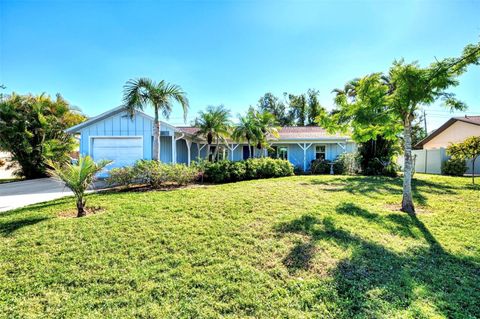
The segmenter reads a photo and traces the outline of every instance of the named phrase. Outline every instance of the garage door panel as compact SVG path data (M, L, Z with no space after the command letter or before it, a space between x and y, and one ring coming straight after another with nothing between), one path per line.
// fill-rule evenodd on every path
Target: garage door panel
M104 159L113 161L114 162L107 167L109 168L120 167L134 164L139 159L143 158L143 142L141 138L129 138L94 138L92 142L92 156L95 161L103 160Z

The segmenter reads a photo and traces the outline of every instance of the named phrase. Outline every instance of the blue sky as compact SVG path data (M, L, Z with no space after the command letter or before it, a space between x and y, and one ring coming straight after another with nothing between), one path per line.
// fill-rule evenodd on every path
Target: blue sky
M198 111L209 105L226 104L235 116L254 103L267 91L280 96L283 92L302 93L311 87L320 90L321 103L329 109L333 106L331 90L353 78L373 72L387 70L394 59L403 57L408 61L416 60L425 65L437 58L459 55L465 44L480 41L480 0L452 1L219 1L0 1L0 83L7 85L7 92L62 94L65 98L91 116L121 104L122 87L128 79L140 76L180 84L188 94L191 106L188 119L193 119ZM470 107L466 114L480 115L480 67L472 67L461 79L461 84L455 91ZM436 128L452 115L439 105L433 105L427 112L429 130ZM183 122L178 107L169 120L175 125Z

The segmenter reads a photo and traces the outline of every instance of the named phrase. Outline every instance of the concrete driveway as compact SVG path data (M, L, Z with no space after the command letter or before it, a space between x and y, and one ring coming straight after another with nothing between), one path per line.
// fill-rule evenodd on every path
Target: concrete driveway
M63 183L50 178L41 178L41 179L13 182L0 184L0 212L9 210L25 206L32 204L39 203L71 195L73 194Z

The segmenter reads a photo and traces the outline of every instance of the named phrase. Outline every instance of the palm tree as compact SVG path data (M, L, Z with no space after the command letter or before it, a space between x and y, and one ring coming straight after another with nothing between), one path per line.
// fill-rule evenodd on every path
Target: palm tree
M335 93L337 96L344 95L348 98L354 100L357 93L356 90L358 86L360 79L356 78L346 83L343 89L335 88L337 89L332 90L332 93Z
M173 101L178 102L182 107L185 121L189 105L188 100L185 93L180 86L168 83L163 80L158 83L148 78L140 78L127 81L124 87L124 94L123 98L125 107L133 118L135 110L143 110L145 106L150 105L154 108L154 126L153 159L159 161L160 159L160 132L159 111L164 117L168 119L173 107Z
M238 142L242 141L246 141L248 146L249 152L249 158L253 157L252 156L252 144L262 139L263 134L257 120L255 118L254 114L251 109L246 116L239 116L239 123L234 129L232 134L232 138Z
M64 182L68 188L70 188L76 197L77 217L81 217L86 216L85 205L86 205L85 192L89 186L93 183L96 174L102 170L107 165L112 162L106 160L95 163L91 157L87 156L84 157L80 156L76 164L67 163L63 165L56 163L50 162L47 164L53 168L48 171L50 175Z
M258 139L257 144L257 149L263 149L264 147L268 147L268 137L271 136L277 138L279 137L279 135L276 117L273 114L266 111L261 112L254 110L251 111L261 133L260 139Z
M230 119L230 110L226 109L223 105L217 106L208 106L206 112L200 111L198 116L195 120L193 125L199 129L194 135L200 136L206 139L207 143L207 159L210 152L211 145L215 139L216 145L215 152L212 159L215 158L216 154L218 158L218 152L220 141L225 139L229 135L231 126Z

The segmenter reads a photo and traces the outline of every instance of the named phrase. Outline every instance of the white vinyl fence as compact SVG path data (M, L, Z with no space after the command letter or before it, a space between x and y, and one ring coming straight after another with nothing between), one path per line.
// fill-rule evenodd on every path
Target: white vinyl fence
M440 149L420 150L413 150L412 155L414 159L415 167L415 172L421 173L436 174L441 174L442 170L442 166L445 161L449 159L449 157L446 153L446 148L438 148ZM466 174L472 174L472 164L471 160L466 160L467 168ZM475 165L475 175L480 175L480 159L477 159ZM400 156L397 162L403 169L404 160L404 156Z

